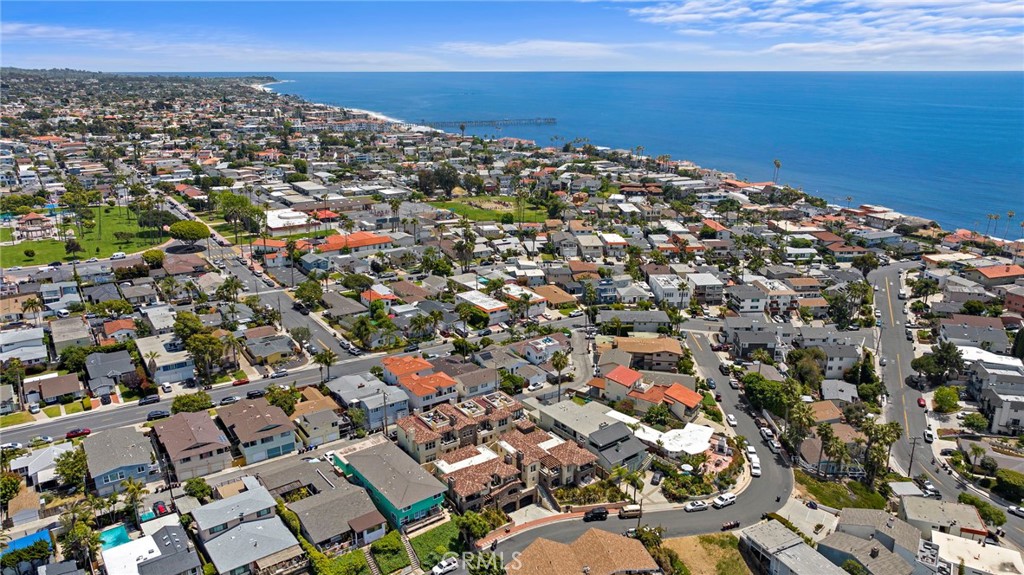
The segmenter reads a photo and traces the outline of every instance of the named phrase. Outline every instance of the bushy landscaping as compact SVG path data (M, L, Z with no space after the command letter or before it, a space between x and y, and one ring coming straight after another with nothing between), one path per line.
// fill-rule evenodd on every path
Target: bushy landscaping
M375 560L380 568L383 574L388 574L401 569L410 565L410 561L406 553L399 534L396 530L391 532L371 544L371 551Z
M449 521L433 529L410 539L414 550L423 568L428 570L437 563L448 553L461 553L465 547L460 537L458 527L454 521Z
M339 575L369 575L371 571L363 553L358 550L355 550L334 558L330 560L331 573L335 573Z
M841 482L825 481L820 481L801 471L797 470L795 476L797 483L803 487L817 502L827 506L839 509L850 507L878 509L884 509L886 502L884 497L858 481Z
M607 502L613 503L626 500L627 496L613 483L607 480L602 480L585 487L563 487L555 490L554 495L561 505L589 505Z
M517 212L511 197L497 196L471 196L447 201L429 202L432 206L449 210L468 219L478 221L500 221L503 215ZM547 211L542 207L536 207L528 205L524 209L523 222L543 223L548 217ZM494 205L497 201L509 204L509 208L496 205L492 208L480 207ZM518 214L515 219L518 220Z

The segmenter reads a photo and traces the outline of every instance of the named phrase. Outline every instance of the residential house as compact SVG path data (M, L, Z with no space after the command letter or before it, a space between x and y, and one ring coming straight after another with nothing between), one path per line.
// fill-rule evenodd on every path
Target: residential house
M5 364L11 359L16 358L20 360L25 367L29 366L45 364L49 361L49 354L44 341L44 330L40 327L35 328L0 331L0 362Z
M158 384L180 382L196 378L195 366L191 355L185 351L181 342L172 334L160 334L135 340L140 355L143 359L144 366L151 379Z
M95 397L107 396L115 393L118 383L133 384L137 381L138 374L130 353L125 350L113 352L96 352L88 355L86 359L86 370L89 378L88 383L91 394Z
M193 510L192 514L200 543L218 575L237 575L271 573L287 575L304 571L309 562L295 537L276 514L276 503L270 493L252 477L242 477L246 490L228 498L215 501Z
M511 320L509 306L503 302L474 289L456 294L456 300L462 302L468 303L480 311L487 315L487 325L495 325L503 322L507 322Z
M200 558L184 529L179 525L168 525L162 527L155 532L113 547L101 550L106 575L199 575L203 571Z
M153 285L131 285L121 287L123 299L136 307L152 305L158 301L157 292Z
M384 535L386 531L387 521L376 508L366 489L349 483L342 479L331 478L329 482L330 488L305 498L287 504L288 509L295 513L299 520L303 536L320 550L326 553L337 553L351 547L359 547L370 544Z
M975 347L1000 354L1009 354L1011 347L1011 343L999 318L980 317L956 314L953 317L941 320L939 331L940 340L953 343L959 347Z
M459 448L487 443L511 429L523 415L523 406L503 392L495 392L484 396L476 397L454 405L443 404L428 412L403 417L396 422L398 445L418 463L427 463Z
M81 290L87 303L92 304L96 304L123 299L116 285L111 283L95 285L86 287Z
M539 537L529 544L507 569L508 575L537 575L585 573L591 575L612 575L628 573L637 575L661 573L661 569L641 542L637 539L627 538L615 533L594 528L589 530L568 545Z
M57 444L52 444L40 449L34 450L10 461L10 471L25 478L27 486L34 487L36 491L42 491L44 487L59 481L56 472L56 460L61 454L76 448L71 442Z
M317 387L309 386L304 388L301 393L301 400L295 405L295 410L291 415L299 438L307 447L320 445L337 440L351 432L351 421L346 417L340 414L340 409L338 405L332 398L323 396Z
M365 415L364 428L370 431L378 430L393 424L399 419L409 414L409 396L404 390L396 386L388 386L368 372L343 376L328 381L327 386L335 400L347 409L360 409Z
M689 305L690 296L689 285L684 279L677 275L671 274L659 274L648 276L648 284L653 292L655 301L659 304L666 302L678 308L682 309Z
M5 415L20 410L20 402L18 396L14 392L13 385L9 384L2 384L0 387L0 415Z
M630 331L656 333L660 328L667 329L671 327L671 322L666 312L659 310L642 311L638 310L607 310L603 309L598 311L596 325L605 325L612 323L617 319L622 326Z
M964 276L967 279L975 282L987 288L1014 284L1020 279L1024 279L1024 267L1015 264L1011 265L1006 265L1001 264L980 267L969 269L965 271Z
M552 432L568 440L576 442L598 457L598 466L607 471L621 465L631 470L639 468L646 454L646 446L634 436L630 428L623 423L607 415L607 407L595 401L582 406L570 401L563 401L550 405L541 405L533 400L526 400L525 405L533 410L528 413L542 429Z
M914 567L899 556L874 541L867 540L845 533L837 531L819 541L817 545L818 552L826 558L834 565L842 565L850 561L857 563L869 574L911 575L914 571ZM906 499L924 499L917 497L905 498Z
M475 397L492 393L498 390L501 378L500 374L497 370L488 368L480 368L472 363L468 362L464 365L474 368L470 371L457 375L453 376L456 382L456 391L460 399L469 399Z
M82 443L86 456L90 481L98 495L104 496L124 490L122 482L129 478L146 483L150 475L158 474L160 470L159 464L155 463L151 444L147 437L132 427L121 427L107 430L90 435L84 439Z
M513 301L518 302L522 305L522 309L514 319L535 317L544 313L547 307L547 300L538 294L530 290L515 284L506 284L501 288L506 297ZM510 315L512 311L510 308Z
M922 548L921 532L915 527L883 510L854 508L846 507L843 511L835 528L836 532L851 535L867 541L880 543L884 548L898 556L910 565L914 565Z
M987 544L981 541L965 539L943 533L933 532L931 544L922 546L924 552L917 557L920 562L931 565L934 557L935 572L959 572L961 568L965 574L976 575L1000 575L1024 572L1024 557L1016 548L1008 546L1003 547Z
M136 339L137 333L134 320L130 319L119 319L110 321L104 322L103 327L103 334L105 339L109 340L113 340L117 342L123 342Z
M334 454L334 463L359 484L367 488L375 504L393 527L400 528L441 512L447 487L424 470L390 441L364 442L365 448Z
M217 415L229 437L242 453L247 464L258 462L288 454L295 450L294 430L291 422L281 408L269 404L263 397L250 400L244 400L218 409Z
M779 552L804 544L802 538L777 521L767 521L745 528L740 532L739 547L752 561L759 569L759 573L763 575L771 574L777 571L776 564L778 560L776 556Z
M484 446L468 446L440 456L433 464L434 473L448 488L448 497L460 512L477 511L488 507L504 509L508 512L514 511L525 505L533 503L535 495L534 489L526 487L520 476L520 470L492 450Z
M724 283L711 273L692 273L686 275L686 280L689 287L689 291L696 300L702 305L721 305L724 300Z
M587 484L595 477L598 457L572 441L568 441L537 428L531 421L519 421L514 428L500 437L493 447L499 454L509 459L518 469L525 489L539 488L550 491L561 487Z
M631 358L630 366L642 370L677 372L679 362L683 355L682 347L677 339L668 337L646 338L616 337L613 344L614 348L630 354Z
M272 365L287 361L296 354L296 345L289 336L283 334L251 339L247 339L243 348L243 353L252 364L259 365Z
M825 379L821 385L821 396L823 400L831 401L840 409L845 408L848 404L859 402L860 400L856 385L842 380L834 379Z
M50 325L50 330L51 338L55 354L59 356L65 348L72 346L83 347L87 347L96 344L89 326L82 317L70 317L63 319L51 320Z
M554 354L558 352L562 352L568 354L572 345L563 333L554 333L550 335L528 341L522 344L513 346L514 350L525 358L533 365L539 365L550 361Z
M984 540L988 534L988 528L975 507L953 501L946 501L920 497L902 497L899 503L898 518L917 528L926 540L930 540L932 532L936 531L974 540Z
M822 367L824 377L828 379L842 379L844 373L851 368L861 359L861 350L858 346L852 345L837 345L826 345L818 346L826 353L826 359L825 363Z
M83 397L85 393L77 373L71 373L66 375L49 374L28 378L23 383L23 392L27 403L39 403L54 404L70 399L78 399Z
M175 481L182 482L192 478L210 475L230 467L232 462L231 445L226 435L216 424L205 411L194 413L179 413L157 422L153 427L153 439L157 452Z
M397 385L400 378L411 375L423 376L434 372L434 366L428 361L419 356L419 355L388 356L381 358L380 362L383 369L383 380L390 385Z

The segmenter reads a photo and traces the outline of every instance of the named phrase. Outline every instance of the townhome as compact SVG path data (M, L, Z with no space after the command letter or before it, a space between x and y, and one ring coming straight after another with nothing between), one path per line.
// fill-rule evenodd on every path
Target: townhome
M534 502L534 488L527 488L521 477L520 470L494 451L484 446L467 446L441 456L434 462L434 474L448 487L447 496L460 512L475 511L488 507L500 508L507 511L514 511Z
M535 317L544 313L547 307L547 299L530 290L515 284L507 284L502 287L502 292L511 300L518 302L522 302L523 307L518 317L512 319L518 319L524 317Z
M584 260L592 262L603 258L605 254L604 250L605 248L604 243L598 235L590 234L581 234L575 236L576 242L578 246L580 256L584 258Z
M618 258L624 258L627 244L626 240L620 235L616 233L608 233L600 232L598 236L603 246L604 252L607 257Z
M487 443L509 430L523 418L523 405L503 392L495 392L484 396L476 397L454 405L443 404L428 412L407 416L397 421L399 446L419 463L429 463L444 454L463 447Z
M49 362L49 353L44 341L44 330L40 327L35 328L0 331L0 362L5 364L11 359L17 358L26 366L40 365Z
M691 295L702 305L721 305L724 300L724 283L711 273L692 273L686 275L686 279Z
M826 355L826 361L822 367L824 377L832 379L842 379L845 372L861 359L862 352L858 346L852 345L831 344L819 346Z
M665 302L678 308L685 308L689 302L689 295L688 284L682 277L672 274L658 274L648 276L648 284L653 292L655 301L660 304Z
M767 279L753 281L753 285L762 291L767 299L766 310L769 314L781 314L785 315L798 310L800 294L789 287L787 284L780 280Z
M351 422L349 418L340 414L340 408L332 398L323 396L317 387L311 386L302 389L301 399L295 406L295 410L290 416L295 424L296 433L306 447L314 447L337 440L351 432Z
M247 464L254 463L288 454L295 450L294 430L291 422L281 408L269 404L263 397L250 400L244 400L218 409L217 415L228 436L241 451Z
M64 349L71 346L84 347L92 346L96 343L88 324L80 317L71 317L63 319L51 320L50 325L50 332L54 353L59 356Z
M367 488L374 503L393 527L398 528L409 526L441 513L446 487L423 469L391 442L386 441L368 441L343 453L336 452L333 456L335 465L358 484Z
M124 490L123 481L131 479L146 483L149 477L160 472L160 465L155 463L150 441L133 427L120 427L92 434L85 438L82 443L86 456L90 483L98 495L103 496Z
M153 427L153 439L156 451L176 482L183 482L192 478L210 475L228 468L232 464L231 445L226 435L216 424L205 411L194 413L179 413L158 422Z
M561 487L588 484L596 475L598 457L592 453L581 447L574 442L565 440L536 427L531 421L520 421L515 428L502 435L493 446L497 453L511 460L518 470L525 489L532 489L538 487L549 492Z
M383 380L390 385L397 385L400 378L411 375L424 376L434 372L434 366L428 361L417 355L405 355L401 356L386 356L380 359L383 370Z
M972 347L979 348L999 354L1008 354L1012 346L1000 319L960 314L954 314L951 318L940 320L939 336L942 341L950 342L960 347Z
M186 352L181 342L172 333L156 335L135 340L140 355L143 359L143 363L150 378L158 384L179 382L193 379L196 373L193 359L190 354Z
M725 288L725 293L727 304L730 309L742 315L758 316L764 314L768 300L763 291L752 285L736 285Z
M661 310L651 310L647 311L637 310L598 310L596 325L604 325L617 320L622 326L630 331L657 333L660 328L667 329L671 327L671 322L667 313Z
M242 478L245 490L228 498L212 502L191 511L198 539L214 567L215 572L220 575L240 575L266 573L285 575L304 571L309 562L295 537L276 514L276 502L267 490L254 478L246 476Z

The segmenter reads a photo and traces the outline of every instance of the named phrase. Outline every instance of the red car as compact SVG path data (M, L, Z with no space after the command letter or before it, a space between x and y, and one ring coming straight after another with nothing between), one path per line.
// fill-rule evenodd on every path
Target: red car
M234 386L240 386L249 384L251 382L247 379L237 379L239 380L235 380L232 384Z
M87 428L77 428L71 430L66 433L66 439L69 440L75 438L87 436L91 434L91 430Z
M925 398L921 397L919 397L917 402L920 408L927 408L927 404Z
M716 393L715 395L715 399L717 402L721 402L723 398L721 393Z

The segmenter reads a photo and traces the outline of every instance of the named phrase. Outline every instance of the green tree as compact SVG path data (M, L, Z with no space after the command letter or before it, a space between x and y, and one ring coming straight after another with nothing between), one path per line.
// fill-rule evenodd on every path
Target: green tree
M208 385L212 385L217 365L224 355L224 345L222 341L212 335L204 334L196 334L185 341L184 347L192 357L201 380Z
M85 371L86 359L89 353L86 349L78 346L70 346L61 351L60 358L58 364L60 368L73 373L81 373Z
M841 566L842 569L851 575L870 575L869 571L855 559L847 559Z
M328 348L321 351L313 357L314 362L321 366L322 368L326 368L326 379L330 380L330 369L333 364L338 361L338 355L332 350ZM425 316L416 316L420 318Z
M74 258L77 253L84 251L84 249L81 244L77 239L72 238L67 240L66 240L64 245L66 254L70 255Z
M69 529L67 529L61 539L65 555L74 557L81 562L93 562L101 546L101 542L99 534L87 523L83 521L75 522Z
M963 421L964 427L980 433L985 431L989 427L989 423L986 417L980 413L976 412L967 414Z
M742 380L748 401L757 409L765 408L777 414L783 414L785 403L784 393L782 382L768 380L759 374L751 371L745 375Z
M959 410L959 393L954 387L940 387L934 391L933 399L935 404L935 411L942 413L951 413Z
M665 404L661 403L650 408L643 416L643 421L651 425L664 426L673 418L670 410Z
M169 232L171 237L189 246L193 246L198 242L206 239L210 237L210 231L206 224L198 221L186 220L176 222L170 225Z
M190 339L197 334L204 333L206 329L199 317L194 313L187 311L181 311L177 313L173 328L174 334L183 344L187 344Z
M209 395L204 391L200 391L190 394L178 395L173 399L171 409L172 413L193 412L199 412L207 410L213 407L213 402Z
M455 518L455 524L463 538L466 542L471 542L484 536L491 531L491 525L480 515L472 511L468 511L462 515Z
M300 347L304 347L312 339L312 332L308 327L302 326L297 326L289 330L290 336L297 342Z
M997 483L994 489L995 492L1015 502L1020 502L1024 496L1024 474L1008 469L1003 468L998 470L996 474Z
M323 295L323 288L319 282L311 280L306 280L297 286L294 293L296 299L307 307L312 308L318 304Z
M15 473L5 472L0 477L0 509L7 510L9 502L17 496L21 489L21 477Z
M145 483L140 480L129 477L122 481L121 485L126 504L133 515L137 526L140 524L138 510L138 506L144 496L150 492L145 486Z
M943 370L943 374L947 379L956 377L964 371L964 362L962 354L959 349L954 343L947 341L942 341L938 345L932 346L931 350L937 366Z
M979 514L985 523L990 526L1001 526L1005 524L1007 519L1005 513L997 507L977 496L967 493L961 492L958 497L958 502L973 506L978 510Z
M200 477L196 477L186 481L183 487L185 494L193 497L201 501L208 501L212 498L213 492L211 488L204 478Z
M156 249L151 249L143 252L142 256L145 262L152 268L161 268L164 260L164 252Z
M852 260L851 264L853 268L859 270L866 279L868 274L879 267L880 263L877 257L874 253L870 252L860 256L855 256Z
M88 470L86 455L83 447L80 445L75 448L60 454L55 460L55 472L62 484L83 488Z
M558 398L561 399L562 372L569 365L569 355L560 350L554 353L551 358L551 363L557 374L558 394Z
M291 415L295 410L295 406L297 402L296 392L292 389L283 389L278 386L273 386L267 389L265 398L269 404L274 405L282 409L286 415Z

